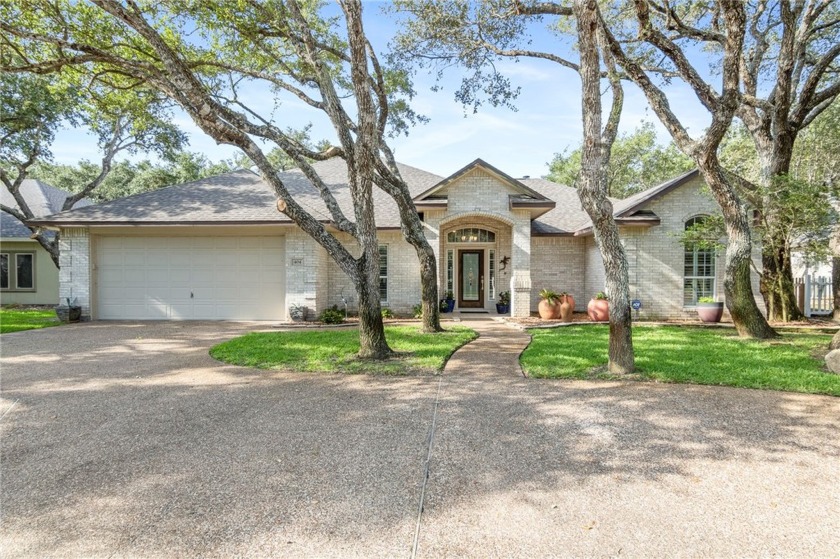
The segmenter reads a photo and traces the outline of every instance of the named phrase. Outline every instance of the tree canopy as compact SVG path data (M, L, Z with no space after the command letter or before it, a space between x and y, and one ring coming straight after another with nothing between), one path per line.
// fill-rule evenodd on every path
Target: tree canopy
M675 147L672 141L663 147L658 143L654 127L651 122L643 122L640 127L630 133L618 135L612 147L612 153L606 175L608 196L621 199L652 187L688 171L694 167L693 162ZM576 186L579 177L581 164L581 148L556 154L551 162L547 179L570 186Z
M25 0L0 5L0 39L4 52L22 53L21 60L0 56L0 70L16 73L75 71L106 88L131 91L135 97L162 96L179 106L204 133L219 143L239 148L253 163L278 196L277 207L322 247L355 285L360 309L360 356L382 358L391 354L384 336L378 293L379 254L371 190L379 187L397 201L405 239L414 247L421 261L425 328L439 330L435 258L386 139L403 131L415 116L406 103L412 83L383 64L364 32L361 0L341 0L337 17L328 15L320 0L279 0L232 2L190 0L179 2ZM329 120L338 138L337 145L317 152L289 131L275 107L290 102ZM286 154L314 185L327 209L329 224L308 212L289 191L267 154L274 147ZM352 219L347 216L312 163L335 157L345 161L353 210ZM271 103L255 101L245 93L252 87L270 91ZM350 236L361 249L357 257L334 231Z

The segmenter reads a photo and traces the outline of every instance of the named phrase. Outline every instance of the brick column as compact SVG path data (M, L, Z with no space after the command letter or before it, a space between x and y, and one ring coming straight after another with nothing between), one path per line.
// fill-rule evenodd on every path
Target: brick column
M300 232L296 232L286 236L286 300L285 319L289 321L288 308L295 304L307 307L307 319L311 320L315 318L320 309L318 303L318 281L326 281L326 273L322 271L323 263L319 251L320 247L307 234Z
M60 255L59 286L59 305L66 305L68 299L74 304L82 307L82 320L91 320L91 246L88 230L81 228L69 228L62 230L59 242Z
M513 273L511 279L511 316L525 317L530 316L531 282L530 268L531 252L531 230L530 215L526 212L517 212L512 229L512 264Z

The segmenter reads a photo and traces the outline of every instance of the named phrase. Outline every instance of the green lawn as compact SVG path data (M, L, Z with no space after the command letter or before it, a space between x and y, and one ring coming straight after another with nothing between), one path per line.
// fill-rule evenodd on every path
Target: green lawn
M60 324L57 318L54 310L31 309L6 307L0 309L0 334L48 327Z
M301 330L286 332L251 333L228 341L211 348L210 353L213 358L232 364L267 369L285 369L298 371L383 374L392 375L440 372L451 354L458 348L478 336L474 331L462 326L449 326L445 332L437 334L422 334L415 326L385 326L386 337L391 348L399 353L396 357L383 361L360 360L355 356L359 350L358 333L357 329L325 330Z
M831 336L827 334L799 333L784 333L780 339L769 341L748 341L739 339L733 330L676 326L636 326L633 331L636 362L640 378L665 382L734 386L748 388L769 389L840 396L840 375L827 373L821 356L825 354ZM605 372L608 347L608 327L589 325L530 330L534 340L521 357L522 366L529 376L541 378L612 378Z

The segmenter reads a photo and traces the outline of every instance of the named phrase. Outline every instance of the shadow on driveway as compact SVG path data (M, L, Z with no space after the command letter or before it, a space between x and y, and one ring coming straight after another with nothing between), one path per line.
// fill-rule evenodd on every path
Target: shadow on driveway
M92 323L7 335L2 337L2 545L5 557L64 556L179 556L390 557L410 555L434 403L441 383L437 427L419 549L420 556L747 555L830 556L840 545L840 399L734 389L646 384L536 381L510 375L384 378L259 371L220 364L206 354L215 343L254 329L254 323Z

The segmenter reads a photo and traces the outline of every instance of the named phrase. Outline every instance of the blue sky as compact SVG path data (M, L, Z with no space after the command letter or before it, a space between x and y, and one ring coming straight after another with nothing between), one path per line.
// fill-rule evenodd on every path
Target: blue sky
M430 91L436 80L427 74L417 75L415 82L416 96L411 105L416 111L430 118L430 122L412 128L408 136L396 138L390 142L399 161L445 176L451 174L479 156L512 176L544 176L548 171L548 164L555 153L578 146L581 136L580 81L574 72L544 60L522 59L504 61L497 66L522 91L516 102L517 111L483 105L477 114L454 100L454 93L461 81L460 69L451 69L445 74L441 91ZM328 122L298 100L286 99L274 110L275 121L285 127L300 128L312 122L312 139L334 139L334 134ZM100 158L95 139L78 130L64 130L57 137L52 149L57 163L74 163L84 158L94 161ZM700 133L708 122L708 115L685 85L672 85L667 90L672 107L693 133ZM626 85L624 112L622 118L622 131L631 131L645 119L657 124L661 143L671 140L649 108L642 93L632 85ZM213 160L232 157L237 151L227 146L220 146L200 131L184 113L178 113L173 120L190 136L189 150L201 153ZM366 30L374 46L384 52L390 37L396 32L397 24L392 17L381 12L381 3L366 2ZM558 39L545 29L534 29L531 47L557 50ZM246 93L253 106L272 106L276 99L267 89L256 87Z

